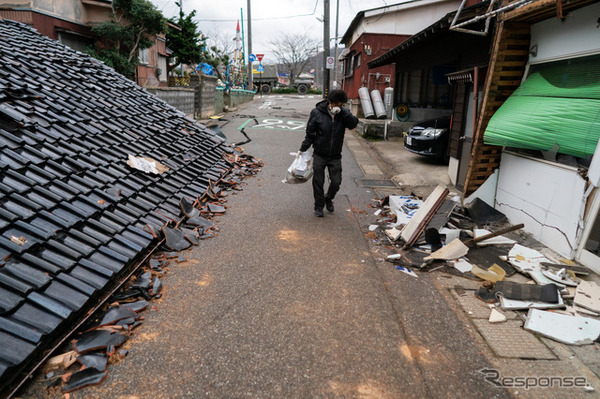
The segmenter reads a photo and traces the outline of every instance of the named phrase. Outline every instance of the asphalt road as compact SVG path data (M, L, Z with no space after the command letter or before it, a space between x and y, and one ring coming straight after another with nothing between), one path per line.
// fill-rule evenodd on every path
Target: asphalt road
M342 188L335 200L336 211L321 218L314 217L311 184L289 185L281 183L287 169L304 136L304 124L318 97L267 96L226 115L231 121L221 128L232 142L244 140L238 129L243 126L253 141L243 146L246 152L264 160L265 166L257 176L246 180L241 192L229 196L227 214L218 218L219 235L182 254L188 261L173 265L164 281L164 295L145 316L145 323L126 345L131 354L119 364L109 367L108 377L102 384L73 393L70 398L135 398L256 397L260 398L351 397L372 398L507 397L507 392L490 386L477 371L490 365L427 274L411 277L395 270L391 265L375 261L364 233L373 210L367 207L373 194L353 181L364 176L348 150L344 151ZM40 394L29 389L24 397Z

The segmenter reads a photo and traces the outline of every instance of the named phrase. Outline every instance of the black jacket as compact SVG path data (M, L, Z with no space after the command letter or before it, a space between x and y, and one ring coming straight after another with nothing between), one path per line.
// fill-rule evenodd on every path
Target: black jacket
M324 100L316 104L316 106L311 112L307 125L305 138L300 148L300 151L307 151L312 144L315 153L322 156L329 157L341 157L344 135L346 129L354 129L358 123L358 118L353 115L348 109L344 108L333 119L328 109L328 101Z

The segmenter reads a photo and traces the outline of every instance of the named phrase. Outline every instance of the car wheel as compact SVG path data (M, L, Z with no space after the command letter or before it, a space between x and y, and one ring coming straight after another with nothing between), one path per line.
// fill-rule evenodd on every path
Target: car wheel
M298 93L302 95L306 94L308 91L308 87L306 85L302 84L300 84L297 89Z

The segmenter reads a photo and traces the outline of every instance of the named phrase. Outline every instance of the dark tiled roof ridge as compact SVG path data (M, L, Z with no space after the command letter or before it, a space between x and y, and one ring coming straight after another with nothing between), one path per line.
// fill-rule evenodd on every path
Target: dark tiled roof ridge
M224 142L211 131L147 92L99 61L43 36L21 23L0 18L0 181L0 382L0 391L35 357L90 306L102 290L122 275L153 242L154 238L147 230L147 224L158 231L160 225L179 216L178 202L183 197L194 199L203 195L208 187L231 169L231 164L223 158ZM125 164L129 155L153 158L170 169L161 175L147 174Z

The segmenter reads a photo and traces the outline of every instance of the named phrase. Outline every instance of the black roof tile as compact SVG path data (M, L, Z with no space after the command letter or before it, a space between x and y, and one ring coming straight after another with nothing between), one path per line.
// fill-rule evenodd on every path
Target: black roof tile
M37 305L43 309L59 317L64 319L68 318L71 314L73 310L65 305L50 297L46 295L41 294L37 292L32 292L26 297L29 301Z
M0 317L0 330L9 334L22 338L27 341L33 344L37 344L40 340L42 338L43 334L30 327L10 319L4 317Z
M2 270L4 272L12 276L16 277L37 288L41 288L51 281L51 277L47 274L32 267L22 262L14 260L11 260L6 263Z
M22 195L15 193L14 193L10 195L10 198L18 202L22 205L26 207L31 210L38 211L39 211L45 208L44 207L36 202L31 200L27 198Z
M122 260L115 259L114 257L106 255L104 250L104 253L96 252L89 258L90 261L98 265L102 265L106 269L108 269L116 273L120 272L123 268L128 259ZM116 254L121 258L124 256ZM105 251L108 247L104 247ZM114 253L114 251L111 252Z
M99 239L97 231L93 236L85 233L82 231L75 229L70 229L69 234L77 239L83 243L94 248L99 246L103 243Z
M92 229L100 230L105 235L111 236L117 233L117 229L113 227L111 222L105 218L100 220L93 219L89 219L85 222L86 226L83 227L85 232L86 227L88 226Z
M25 300L19 295L11 291L4 288L0 287L0 314L8 313L13 310Z
M80 193L76 191L67 184L59 180L56 180L46 187L52 192L60 196L65 200L69 200L73 199L76 194Z
M25 360L34 350L36 346L12 335L0 331L0 341L3 345L0 345L0 359L5 362L11 365L17 365Z
M97 292L97 288L90 285L75 277L71 273L73 272L67 273L61 272L56 276L56 280L60 281L74 289L85 294L85 295L90 296Z
M109 277L104 276L94 272L92 270L79 266L77 266L69 273L74 277L98 289L103 288L109 280Z
M14 253L19 254L23 252L28 248L29 248L29 245L20 245L9 238L3 237L5 236L0 236L0 247L2 247ZM21 237L16 237L19 238Z
M8 274L4 273L0 270L0 286L3 286L4 288L11 289L23 295L28 294L34 287L24 282L23 281Z
M47 262L51 264L55 265L64 270L67 270L74 266L76 262L73 258L69 257L62 249L65 251L69 251L75 254L75 252L60 244L55 241L48 241L46 245L53 247L58 250L54 250L47 248L43 248L38 254L40 259Z
M92 259L80 259L79 264L89 270L93 271L93 272L105 277L111 277L116 273L112 270L106 265L101 265L96 262ZM98 254L96 251L94 254Z
M56 280L55 280L44 290L44 294L49 297L56 300L61 303L65 305L73 310L77 310L83 307L89 296L86 295Z
M52 332L61 323L62 319L30 303L26 302L9 317L11 319L33 327L43 333L48 334Z

